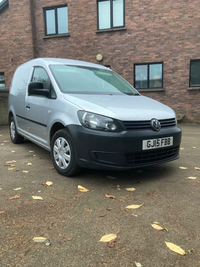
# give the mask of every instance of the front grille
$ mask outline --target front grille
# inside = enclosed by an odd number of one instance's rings
[[[178,146],[174,147],[170,147],[161,149],[156,149],[148,151],[144,151],[139,153],[131,153],[125,154],[126,160],[127,160],[127,164],[132,165],[144,165],[153,163],[157,163],[173,158],[177,155],[178,151]]]
[[[127,131],[128,130],[136,130],[151,129],[151,121],[147,120],[149,121],[122,121],[123,124]],[[171,118],[173,119],[167,119],[159,120],[159,121],[161,124],[161,128],[166,127],[171,127],[176,125],[176,121],[175,118]]]

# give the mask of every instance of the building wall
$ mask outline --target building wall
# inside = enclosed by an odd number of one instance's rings
[[[0,72],[3,65],[6,70],[6,84],[9,85],[11,77],[15,68],[23,62],[34,57],[58,57],[78,59],[97,63],[96,54],[103,54],[103,60],[100,64],[107,65],[111,65],[111,68],[121,75],[133,85],[134,69],[134,63],[140,63],[163,62],[164,70],[163,91],[149,91],[140,90],[141,94],[151,97],[168,105],[174,109],[176,113],[182,114],[186,114],[187,118],[194,121],[200,122],[200,90],[188,90],[189,86],[189,68],[191,59],[200,59],[200,4],[199,0],[150,0],[125,0],[125,30],[119,31],[97,32],[97,9],[96,0],[34,0],[28,1],[22,0],[18,1],[10,0],[10,7],[0,15],[0,25],[11,19],[11,25],[5,25],[3,41],[5,43],[11,40],[8,45],[10,54],[6,53],[6,47],[3,52],[0,49],[0,57],[4,54],[3,63],[0,60]],[[69,36],[49,38],[45,38],[43,7],[54,6],[68,4]]]
[[[24,0],[17,1],[15,0],[9,0],[9,7],[4,10],[0,15],[0,72],[4,72],[5,78],[6,89],[9,89],[13,74],[16,68],[21,64],[34,57],[33,51],[32,28],[31,16],[30,1]]]

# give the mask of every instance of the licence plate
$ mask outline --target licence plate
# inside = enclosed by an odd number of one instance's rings
[[[143,140],[142,147],[143,150],[153,149],[165,147],[172,146],[173,144],[173,137],[165,137],[163,138],[151,139],[147,140]]]

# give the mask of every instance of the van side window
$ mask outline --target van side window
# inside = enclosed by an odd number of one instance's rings
[[[32,77],[31,82],[42,82],[43,84],[43,88],[45,89],[49,89],[50,91],[50,97],[54,99],[56,98],[56,95],[52,85],[49,77],[46,71],[41,67],[35,67],[34,72]]]

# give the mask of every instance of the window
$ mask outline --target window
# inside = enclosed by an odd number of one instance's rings
[[[111,29],[115,28],[124,27],[125,25],[125,17],[124,10],[125,0],[97,0],[98,24],[98,30],[107,29]]]
[[[7,0],[0,0],[0,13],[4,11],[9,5],[9,1]]]
[[[191,60],[190,63],[190,87],[200,87],[200,60]]]
[[[44,8],[45,27],[45,35],[52,35],[67,34],[68,32],[68,7],[66,6],[60,6],[58,7]]]
[[[162,88],[163,86],[163,63],[151,63],[149,64],[135,64],[134,67],[134,74],[135,72],[134,81],[134,85],[136,89]]]
[[[3,72],[0,72],[0,89],[6,89],[5,84],[5,77]]]
[[[50,91],[50,97],[52,98],[56,98],[56,95],[52,85],[50,81],[50,79],[48,75],[44,69],[40,67],[36,67],[34,70],[34,72],[32,77],[31,82],[42,82],[43,84],[43,88],[45,89],[49,89]],[[40,96],[41,98],[41,95]]]

